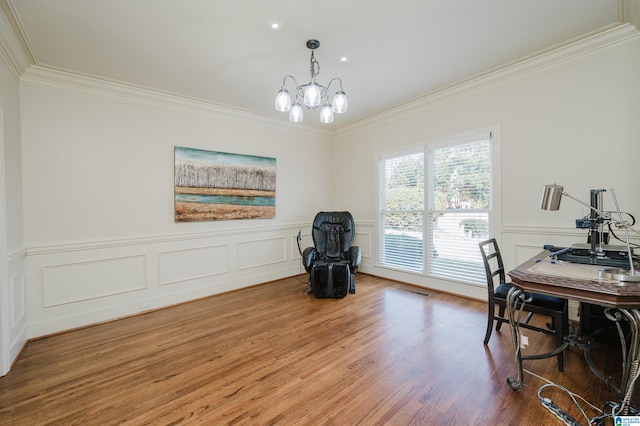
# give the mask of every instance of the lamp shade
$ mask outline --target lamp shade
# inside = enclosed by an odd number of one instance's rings
[[[346,95],[343,90],[339,90],[335,95],[333,99],[333,112],[338,113],[343,113],[347,111],[348,103]]]
[[[289,118],[291,122],[297,123],[302,121],[303,119],[303,109],[301,105],[297,102],[292,105],[290,110],[289,113]]]
[[[309,108],[315,108],[319,106],[322,98],[321,94],[321,90],[318,84],[313,81],[304,89],[304,95],[303,100],[305,105]]]
[[[545,185],[543,191],[540,208],[544,210],[556,211],[559,210],[561,200],[563,192],[563,186],[554,184],[550,185]]]
[[[330,104],[326,103],[325,103],[322,108],[320,112],[320,119],[321,123],[325,124],[329,124],[333,122],[334,120],[334,113]]]
[[[275,110],[282,112],[286,112],[290,110],[291,106],[291,99],[287,89],[286,90],[284,87],[279,90],[275,100]]]

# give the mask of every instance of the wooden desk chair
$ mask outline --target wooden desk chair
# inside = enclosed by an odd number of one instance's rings
[[[488,344],[492,331],[494,321],[496,321],[495,330],[499,331],[503,322],[510,322],[505,315],[507,293],[514,286],[506,280],[506,276],[500,251],[496,240],[493,238],[479,243],[479,247],[482,254],[486,274],[488,294],[488,319],[487,328],[483,344]],[[520,323],[520,327],[556,336],[556,342],[558,347],[563,343],[565,338],[569,333],[568,304],[567,300],[547,295],[533,294],[531,301],[526,303],[523,308],[528,314],[524,321]],[[529,324],[532,314],[539,314],[550,317],[552,321],[550,327],[544,328]],[[561,351],[558,355],[558,371],[563,371],[563,355]],[[495,315],[495,305],[499,305],[499,314]]]

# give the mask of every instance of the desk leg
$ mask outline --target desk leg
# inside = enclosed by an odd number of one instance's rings
[[[627,309],[621,308],[616,311],[623,315],[630,325],[630,341],[628,347],[628,353],[624,340],[622,341],[623,359],[623,369],[621,383],[621,394],[622,400],[619,414],[625,415],[628,414],[636,382],[640,373],[640,310],[636,309]],[[615,313],[609,318],[615,320],[619,320]],[[607,312],[607,316],[612,315]]]
[[[521,356],[519,317],[516,321],[515,314],[518,308],[518,302],[524,294],[522,290],[516,287],[512,287],[509,291],[506,299],[507,307],[506,305],[509,320],[512,338],[512,342],[514,346],[515,359],[517,371],[517,378],[507,377],[507,382],[514,391],[520,388],[523,381],[523,377],[522,354]]]
[[[556,356],[569,347],[569,342],[565,340],[561,345],[550,352],[542,354],[522,356],[520,325],[522,320],[524,304],[532,300],[520,289],[514,286],[509,291],[507,295],[506,304],[514,348],[515,358],[517,370],[517,378],[507,377],[507,383],[515,390],[519,389],[523,382],[523,372],[522,359],[528,360],[543,359]]]

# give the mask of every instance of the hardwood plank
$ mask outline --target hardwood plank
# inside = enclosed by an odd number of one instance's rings
[[[541,406],[536,393],[544,381],[527,374],[522,390],[512,391],[505,378],[515,373],[509,329],[494,333],[488,346],[482,344],[486,322],[486,304],[433,291],[429,297],[412,291],[414,287],[368,275],[357,274],[357,294],[341,299],[319,299],[307,294],[303,275],[30,342],[10,373],[0,380],[0,424],[27,425],[261,424],[312,425],[506,424],[531,425],[558,424],[558,420]],[[574,348],[566,353],[564,374],[557,371],[555,359],[525,362],[526,369],[564,386],[599,406],[616,397],[589,371],[580,352]],[[614,371],[619,365],[619,353],[603,347],[594,353],[603,371]],[[550,389],[544,393],[582,423],[586,422],[564,394]],[[549,351],[553,345],[553,338],[533,332],[527,353]]]

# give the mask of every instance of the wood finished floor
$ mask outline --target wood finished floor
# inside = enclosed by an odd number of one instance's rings
[[[317,299],[307,294],[303,275],[30,342],[10,373],[0,380],[0,425],[181,425],[185,424],[292,425],[554,425],[563,424],[540,405],[536,392],[545,383],[527,373],[524,386],[515,392],[506,384],[506,377],[515,374],[509,328],[493,335],[488,346],[482,345],[486,322],[485,303],[430,291],[430,297],[411,291],[417,288],[359,273],[357,277],[357,294],[341,299]],[[555,359],[525,362],[525,368],[564,386],[598,406],[615,396],[588,370],[580,352],[571,349],[566,355],[564,374],[557,371]],[[543,392],[583,424],[587,423],[561,392],[550,390]],[[553,338],[533,333],[527,352],[551,350]],[[604,371],[618,366],[613,355],[600,356]],[[590,417],[597,413],[586,407]]]

